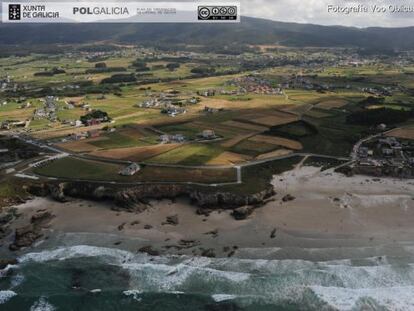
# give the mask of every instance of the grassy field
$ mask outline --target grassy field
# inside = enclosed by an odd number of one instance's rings
[[[148,145],[149,144],[137,138],[133,138],[129,136],[125,135],[121,134],[123,133],[114,132],[114,133],[107,134],[105,137],[106,139],[88,142],[91,144],[97,147],[104,149],[109,149],[122,148],[142,146]]]
[[[253,157],[275,150],[280,148],[276,145],[263,142],[257,142],[249,140],[245,140],[240,143],[232,147],[231,150],[236,153],[247,154],[245,155],[253,156]]]
[[[60,178],[86,180],[98,181],[137,182],[143,181],[148,182],[188,182],[209,183],[232,182],[236,181],[236,173],[235,169],[201,169],[179,168],[145,166],[137,173],[133,176],[120,176],[119,171],[125,166],[118,164],[114,164],[88,160],[79,159],[71,157],[57,160],[43,167],[34,169],[34,172],[40,175]]]
[[[210,144],[187,144],[180,147],[172,150],[152,158],[147,162],[152,163],[165,163],[187,165],[201,165],[206,163],[221,154],[223,150],[219,146]]]
[[[256,193],[265,189],[270,183],[274,175],[277,175],[289,170],[290,170],[304,158],[300,156],[293,156],[293,157],[280,160],[273,161],[262,164],[246,167],[242,169],[242,175],[243,183],[239,185],[235,185],[223,187],[225,189],[239,193],[246,194],[252,193]],[[276,193],[279,189],[275,189]]]
[[[319,66],[285,65],[264,67],[267,58],[257,52],[247,52],[237,56],[218,56],[213,53],[196,53],[191,57],[179,57],[166,51],[144,50],[134,47],[124,47],[116,52],[94,54],[92,59],[85,53],[46,55],[35,54],[23,57],[0,58],[0,77],[9,76],[15,83],[25,87],[7,94],[7,105],[0,106],[0,121],[32,119],[34,110],[43,106],[42,98],[47,95],[59,95],[57,116],[58,120],[53,122],[46,119],[32,120],[27,130],[35,137],[61,141],[73,133],[83,133],[89,130],[115,127],[117,132],[111,133],[102,130],[100,139],[88,139],[78,142],[70,142],[59,145],[75,152],[84,152],[94,156],[141,162],[187,165],[229,165],[296,151],[331,155],[348,156],[353,144],[369,132],[367,127],[348,125],[345,118],[351,113],[363,109],[359,102],[371,95],[365,88],[393,88],[392,95],[384,97],[384,101],[367,108],[374,109],[384,107],[401,110],[408,110],[414,108],[414,99],[412,95],[414,65],[398,66],[385,59],[357,67],[340,65],[343,51],[290,49],[267,50],[277,61],[295,64],[294,60],[307,60],[322,59],[331,61]],[[119,166],[93,162],[75,162],[80,160],[68,158],[41,169],[63,176],[69,173],[68,168],[74,170],[82,169],[85,178],[119,178]],[[161,112],[162,107],[140,108],[136,105],[151,98],[167,98],[172,94],[177,94],[174,98],[187,99],[194,96],[200,99],[199,104],[185,105],[186,113],[173,117]],[[145,170],[137,178],[148,180],[167,178],[179,180],[189,178],[214,180],[210,171],[191,171],[190,177],[186,177],[187,171]],[[234,79],[247,75],[265,80],[273,87],[282,87],[282,93],[277,95],[265,95],[258,91],[244,92],[241,85],[234,84]],[[88,108],[81,108],[82,103],[89,105],[90,109],[106,111],[112,121],[92,127],[74,127],[65,122],[77,120],[88,112]],[[246,169],[246,177],[258,182],[258,187],[250,182],[239,189],[250,186],[256,189],[262,187],[268,178],[266,170],[278,172],[291,166],[297,159],[291,159],[257,168],[266,177],[257,181],[252,169]],[[116,70],[135,75],[136,82],[101,83],[104,78],[111,77],[115,72],[91,72],[97,62],[105,62],[108,68],[121,67]],[[185,144],[159,145],[159,137],[162,133],[171,134],[182,134],[188,139]],[[206,129],[212,129],[222,139],[216,142],[202,143],[195,141],[196,135]],[[240,73],[200,77],[190,71],[197,67],[213,67],[216,73],[224,74],[227,69]],[[281,85],[298,77],[308,81],[308,86],[291,84],[288,88]],[[65,73],[48,76],[34,76],[39,72],[50,71],[54,68],[64,69]],[[137,72],[134,62],[138,59],[144,61],[149,69]],[[216,91],[214,96],[203,97],[196,92],[211,89]],[[30,108],[19,109],[18,100],[33,104]],[[165,66],[172,62],[180,63],[176,70],[168,70]],[[411,130],[403,130],[395,133],[401,136],[412,136]],[[68,110],[65,101],[75,101],[76,107]],[[247,70],[245,65],[254,64],[257,60],[260,65]],[[238,94],[224,95],[221,90],[240,92]],[[32,95],[43,89],[49,90],[42,95]],[[27,86],[32,93],[22,98]],[[217,180],[223,180],[225,173],[216,175]],[[206,112],[204,107],[212,108],[213,112]],[[411,120],[404,125],[412,124]],[[2,92],[0,105],[3,101]]]

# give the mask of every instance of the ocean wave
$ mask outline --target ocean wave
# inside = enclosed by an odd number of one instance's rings
[[[127,296],[131,297],[135,300],[137,301],[141,301],[142,300],[140,296],[142,293],[142,291],[138,290],[125,290],[127,291],[123,291],[123,294]]]
[[[165,256],[153,257],[141,253],[137,254],[117,249],[85,246],[74,246],[45,252],[26,254],[19,259],[22,264],[34,264],[54,260],[61,261],[81,257],[100,257],[104,264],[117,265],[128,273],[129,289],[122,293],[140,302],[143,298],[142,293],[193,293],[211,296],[215,300],[236,300],[245,303],[259,302],[268,303],[290,302],[297,303],[304,301],[309,304],[319,303],[331,305],[340,310],[346,310],[366,304],[384,305],[391,310],[400,310],[399,299],[402,306],[414,305],[414,298],[408,295],[409,290],[414,291],[414,265],[405,259],[394,265],[387,256],[359,258],[357,265],[350,259],[317,262],[304,260],[285,260],[192,257]],[[404,292],[397,296],[398,289]],[[222,289],[224,293],[216,292]],[[394,299],[392,293],[396,294]],[[390,294],[386,294],[388,289]]]
[[[18,294],[11,290],[4,290],[0,291],[0,304],[3,304],[13,297],[17,295]]]
[[[47,301],[45,297],[42,297],[34,303],[30,308],[30,311],[53,311],[57,309]]]
[[[125,251],[119,249],[99,247],[84,245],[77,245],[79,246],[64,247],[53,250],[49,250],[40,252],[29,253],[22,256],[17,260],[21,263],[24,263],[29,261],[40,262],[45,262],[55,260],[60,260],[60,261],[73,258],[86,257],[112,258],[111,260],[117,259],[116,263],[120,263],[126,260],[130,260],[135,256],[131,252]]]
[[[18,274],[12,276],[11,279],[11,287],[12,289],[20,285],[24,282],[25,278],[23,274],[18,273]]]
[[[382,309],[397,311],[405,311],[414,310],[414,286],[401,287],[367,288],[355,289],[332,287],[311,286],[310,288],[317,296],[319,298],[330,306],[339,310],[363,310],[370,306],[369,310],[377,310]]]
[[[237,297],[236,295],[226,294],[214,294],[211,296],[215,302],[220,302],[230,300],[236,299]]]
[[[129,271],[131,278],[130,282],[134,288],[137,287],[142,289],[143,283],[147,290],[154,291],[168,292],[180,290],[180,287],[186,284],[198,283],[202,282],[212,284],[236,284],[247,281],[250,277],[250,274],[230,271],[217,270],[212,268],[201,266],[196,266],[181,264],[174,266],[156,263],[147,263],[143,264],[129,263],[122,266]]]

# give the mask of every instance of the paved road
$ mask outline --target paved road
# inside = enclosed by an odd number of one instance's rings
[[[350,155],[350,158],[355,161],[356,160],[358,159],[358,155],[357,152],[361,145],[363,143],[375,138],[380,137],[392,131],[400,129],[401,128],[395,128],[384,132],[378,133],[380,134],[371,135],[360,140],[354,145]]]
[[[311,153],[293,153],[286,155],[278,156],[257,160],[253,160],[248,162],[235,165],[204,165],[192,166],[173,164],[167,164],[145,163],[146,166],[161,167],[171,168],[215,170],[220,169],[236,169],[237,180],[235,182],[207,184],[191,182],[156,182],[160,184],[183,184],[207,186],[215,186],[234,185],[242,183],[242,168],[266,163],[278,160],[286,159],[298,156],[307,157],[317,157],[329,159],[334,159],[344,161],[349,161],[351,158],[331,156]],[[128,161],[91,156],[82,154],[78,154],[52,146],[43,143],[32,138],[16,135],[14,136],[16,137],[24,142],[55,153],[55,154],[42,159],[37,158],[20,170],[16,170],[16,175],[21,174],[29,168],[37,164],[40,164],[57,158],[70,156],[75,158],[99,161],[106,163],[121,164],[128,165],[132,161]],[[126,182],[98,180],[71,179],[59,178],[59,180],[65,181],[92,182],[106,184],[133,185],[149,184],[155,182]],[[34,174],[32,175],[53,180],[56,180],[56,178]]]

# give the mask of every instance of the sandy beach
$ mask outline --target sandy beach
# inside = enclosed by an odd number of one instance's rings
[[[341,259],[340,248],[349,248],[366,249],[393,245],[395,253],[396,242],[408,243],[414,239],[414,229],[412,225],[414,218],[414,183],[408,180],[380,179],[363,176],[348,177],[328,171],[322,172],[316,167],[302,167],[274,177],[273,184],[277,193],[273,201],[258,209],[246,220],[236,221],[228,210],[215,210],[208,216],[196,214],[197,209],[184,199],[173,202],[170,200],[152,201],[148,209],[140,213],[132,213],[113,210],[112,203],[93,202],[73,199],[65,203],[58,203],[46,198],[37,198],[17,207],[22,216],[12,225],[17,227],[29,222],[31,216],[40,210],[50,211],[55,216],[44,231],[47,238],[44,242],[37,243],[38,247],[72,243],[85,244],[98,244],[102,246],[122,248],[135,251],[145,246],[150,246],[161,254],[206,255],[205,250],[211,250],[210,255],[221,257],[233,256],[251,258],[266,256],[276,258],[313,258],[317,252],[308,250],[335,248],[335,254],[326,259]],[[166,224],[168,216],[176,216],[177,224]],[[295,198],[284,203],[282,199],[287,193]],[[248,249],[257,249],[250,253]]]

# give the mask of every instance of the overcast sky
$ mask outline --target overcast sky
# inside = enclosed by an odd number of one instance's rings
[[[362,0],[358,1],[342,0],[240,0],[243,15],[258,17],[281,21],[321,24],[324,25],[340,25],[360,27],[374,26],[391,27],[397,27],[414,26],[414,0]],[[342,14],[328,12],[328,5],[338,5],[342,7],[357,6],[362,3],[371,11],[368,13],[362,13]],[[392,13],[389,8],[391,5],[411,7],[412,13]],[[374,4],[387,9],[385,13],[372,13],[372,7]]]
[[[338,25],[360,27],[369,27],[373,26],[388,27],[401,27],[414,26],[414,0],[235,0],[241,4],[242,15],[246,16],[257,17],[279,21],[289,22],[308,23],[324,25]],[[36,0],[17,0],[16,2],[65,2],[99,2],[103,5],[106,2],[123,2],[127,1],[138,2],[157,2],[161,1],[170,2],[189,2],[210,3],[231,2],[234,0],[131,0]],[[349,13],[351,14],[328,12],[328,6],[353,7],[357,7],[362,4],[370,11],[367,13]],[[407,13],[390,11],[390,6],[411,8],[411,12]],[[385,8],[386,13],[372,13],[373,4]],[[14,2],[11,0],[4,0],[4,2]]]

